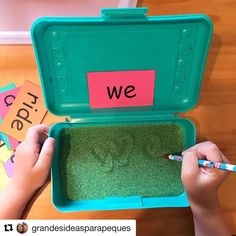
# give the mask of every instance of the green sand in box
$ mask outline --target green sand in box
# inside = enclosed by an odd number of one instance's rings
[[[73,200],[81,200],[102,199],[112,196],[141,196],[148,197],[175,196],[180,194],[184,191],[181,179],[181,163],[174,161],[164,159],[162,154],[169,153],[179,153],[184,149],[183,132],[179,126],[172,124],[161,125],[157,124],[141,124],[135,125],[100,126],[67,128],[61,131],[59,139],[60,145],[59,156],[60,176],[62,193],[66,199]]]

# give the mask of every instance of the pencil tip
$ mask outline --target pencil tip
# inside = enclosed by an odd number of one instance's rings
[[[164,154],[163,157],[167,159],[169,159],[169,155],[171,154]]]

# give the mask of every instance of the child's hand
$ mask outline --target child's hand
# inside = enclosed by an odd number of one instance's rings
[[[195,205],[204,207],[208,207],[216,200],[217,202],[217,192],[220,185],[221,185],[228,175],[228,172],[222,170],[216,169],[207,168],[198,166],[198,159],[205,159],[210,160],[216,162],[222,162],[229,163],[228,159],[226,158],[215,144],[209,141],[208,142],[200,143],[188,149],[181,154],[184,156],[182,167],[182,180],[189,198],[190,204],[193,208]]]
[[[14,171],[12,181],[17,189],[26,193],[32,193],[40,187],[45,183],[48,176],[51,165],[55,144],[55,140],[52,138],[48,138],[47,134],[50,128],[46,125],[36,125],[31,127],[30,127],[27,133],[26,138],[16,149]]]

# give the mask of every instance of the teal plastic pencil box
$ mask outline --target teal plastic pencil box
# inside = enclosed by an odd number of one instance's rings
[[[117,127],[121,125],[174,124],[182,129],[185,149],[196,143],[196,133],[194,124],[188,119],[180,117],[180,113],[192,109],[197,103],[207,55],[212,33],[212,23],[208,16],[200,14],[160,16],[147,16],[147,8],[134,8],[132,9],[102,9],[100,17],[47,17],[36,20],[32,26],[31,33],[46,106],[49,111],[55,115],[71,117],[69,121],[55,124],[50,128],[50,135],[56,139],[57,145],[54,156],[52,170],[52,201],[57,209],[64,212],[86,210],[106,210],[169,207],[185,207],[189,206],[185,191],[175,196],[148,197],[140,195],[138,189],[134,189],[134,194],[130,196],[118,196],[114,195],[96,199],[75,199],[65,197],[61,171],[64,167],[60,162],[61,149],[59,139],[61,132],[70,129],[84,127],[104,127],[108,126]],[[81,170],[78,165],[77,173],[85,172],[86,166]],[[78,184],[86,190],[86,186]],[[100,186],[92,186],[96,189]],[[74,189],[78,190],[76,185]]]

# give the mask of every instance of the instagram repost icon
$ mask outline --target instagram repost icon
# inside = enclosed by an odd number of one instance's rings
[[[4,227],[5,232],[9,232],[13,231],[13,225],[11,224],[5,224]]]
[[[27,224],[23,222],[24,223],[21,223],[17,224],[17,228],[16,229],[18,233],[23,234],[27,232],[28,230],[28,225]]]

